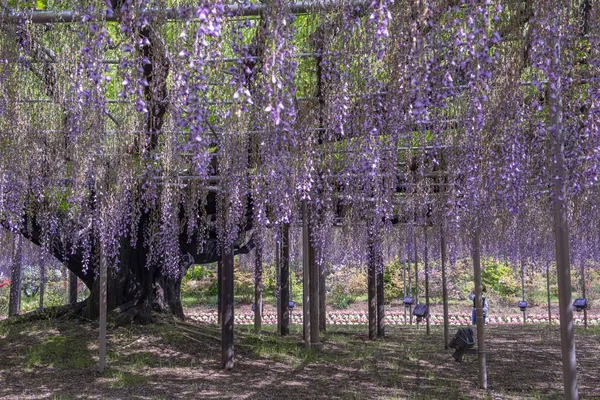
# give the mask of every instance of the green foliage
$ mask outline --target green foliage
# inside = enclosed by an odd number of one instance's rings
[[[483,260],[482,283],[488,290],[505,298],[518,295],[520,286],[513,270],[505,263],[493,259]]]
[[[249,304],[253,302],[254,296],[254,279],[252,270],[245,270],[236,265],[234,269],[234,288],[235,296],[239,297],[239,301],[244,304]]]
[[[354,300],[354,298],[348,294],[346,293],[335,293],[332,297],[332,303],[334,308],[339,309],[348,309],[350,305]]]
[[[383,276],[385,297],[389,299],[404,297],[404,289],[403,270],[406,266],[400,263],[398,259],[396,259],[385,267]]]

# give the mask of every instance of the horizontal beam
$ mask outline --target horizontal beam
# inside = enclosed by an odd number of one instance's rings
[[[81,12],[70,10],[68,11],[29,11],[11,12],[8,16],[9,21],[16,22],[24,20],[36,24],[63,23],[70,23],[82,21],[84,16]],[[306,14],[314,10],[322,10],[331,9],[342,4],[335,0],[327,0],[313,3],[307,2],[298,2],[292,3],[289,7],[292,14]],[[232,4],[224,6],[225,13],[232,16],[252,17],[259,16],[266,8],[266,4],[260,4],[242,5]],[[166,8],[162,10],[158,9],[150,9],[142,13],[149,17],[162,17],[172,21],[186,19],[192,12],[191,8]],[[115,22],[119,21],[119,15],[116,11],[113,15],[106,15],[90,19],[86,15],[86,21],[102,21],[100,20]],[[363,0],[353,1],[354,7],[367,8],[371,2]]]

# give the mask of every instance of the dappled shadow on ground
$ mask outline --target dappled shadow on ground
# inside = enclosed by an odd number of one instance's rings
[[[269,331],[256,335],[247,327],[238,327],[236,334],[236,368],[231,372],[222,371],[219,364],[220,350],[219,329],[215,326],[169,321],[164,323],[110,330],[108,350],[108,368],[102,376],[97,371],[97,327],[76,322],[47,321],[14,325],[0,324],[0,398],[86,398],[109,399],[137,398],[308,399],[398,398],[431,399],[480,398],[484,399],[561,398],[562,384],[559,332],[557,328],[534,326],[491,326],[486,329],[488,348],[488,377],[490,392],[477,389],[477,356],[466,356],[463,363],[454,362],[450,350],[444,350],[442,329],[436,328],[428,338],[423,328],[407,327],[387,327],[385,340],[368,341],[365,326],[338,327],[324,336],[324,351],[304,351],[298,326],[292,327],[292,336],[281,338]],[[600,330],[576,330],[581,398],[600,398],[600,370]]]

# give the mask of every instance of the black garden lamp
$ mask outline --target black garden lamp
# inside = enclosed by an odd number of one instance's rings
[[[518,307],[519,307],[521,311],[526,311],[526,310],[528,306],[528,302],[525,300],[523,300],[518,302]]]
[[[573,301],[573,306],[575,309],[575,311],[580,312],[587,309],[588,308],[587,299],[585,298],[576,298],[574,302]]]

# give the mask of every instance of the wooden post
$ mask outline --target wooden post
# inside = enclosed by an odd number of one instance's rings
[[[46,263],[44,255],[44,251],[43,248],[40,248],[39,258],[40,264],[40,287],[39,292],[40,296],[39,301],[39,309],[43,309],[44,307],[44,300],[46,280]]]
[[[581,278],[582,296],[585,300],[586,296],[586,289],[585,284],[586,286],[585,273],[585,263],[582,256],[581,263],[581,272],[580,270]],[[588,325],[587,314],[587,309],[586,307],[583,311],[584,315],[584,329],[587,329]]]
[[[418,275],[418,251],[417,246],[416,229],[416,225],[413,231],[413,235],[414,257],[414,272],[415,286],[414,291],[415,289],[415,294],[414,298],[415,304],[419,304],[419,298]],[[418,318],[416,322],[417,328],[419,327],[419,322]]]
[[[282,316],[281,293],[281,255],[282,251],[281,236],[281,229],[278,229],[279,237],[276,241],[275,258],[276,280],[276,299],[277,321],[277,332],[281,332],[283,315]]]
[[[385,335],[385,315],[384,292],[384,281],[383,277],[384,271],[383,258],[381,252],[381,247],[377,253],[376,274],[377,302],[377,337],[383,338]]]
[[[106,340],[107,322],[107,266],[104,254],[102,243],[100,242],[99,246],[100,258],[99,289],[100,293],[99,300],[99,364],[99,372],[103,373],[106,366],[107,338]]]
[[[442,283],[443,308],[444,328],[444,345],[445,349],[448,349],[449,337],[449,326],[448,303],[447,283],[446,270],[446,253],[447,249],[446,246],[445,231],[444,226],[445,222],[443,219],[440,224],[440,235],[441,257]]]
[[[550,68],[553,80],[547,83],[549,89],[550,131],[554,156],[554,170],[552,174],[553,200],[553,214],[558,285],[560,326],[564,392],[566,400],[575,400],[579,399],[577,383],[576,355],[573,320],[573,309],[571,301],[571,286],[569,244],[566,164],[564,150],[565,145],[564,134],[562,130],[563,116],[561,69],[563,68],[561,57],[561,27],[563,15],[557,13],[558,30],[552,44],[555,56],[551,57]]]
[[[217,266],[217,300],[218,320],[218,324],[221,324],[222,309],[222,305],[223,287],[222,288],[223,280],[223,268],[222,259],[218,261]]]
[[[408,258],[407,261],[404,265],[403,263],[403,296],[405,297],[408,295],[407,292],[406,278],[406,274],[408,263]],[[404,317],[403,324],[405,325],[407,321],[407,308],[408,307],[404,306]]]
[[[222,293],[221,326],[222,362],[222,369],[231,370],[234,366],[234,257],[232,248],[222,247]]]
[[[22,276],[22,238],[20,234],[15,234],[13,238],[12,255],[11,281],[9,297],[9,317],[17,315],[20,313],[21,290]]]
[[[482,283],[480,257],[480,223],[477,218],[473,231],[472,255],[473,261],[476,303],[476,317],[477,335],[478,349],[479,371],[479,387],[482,389],[487,389],[486,351],[485,349],[484,332],[484,323],[482,305]]]
[[[547,287],[547,295],[548,315],[548,323],[550,327],[552,323],[552,321],[551,302],[550,283],[550,271],[549,262],[546,263]]]
[[[283,224],[281,231],[282,236],[281,239],[281,260],[280,283],[281,287],[280,294],[281,320],[280,334],[284,336],[289,334],[289,326],[290,322],[289,309],[289,270],[290,262],[289,239],[289,224]]]
[[[259,333],[261,332],[262,322],[262,317],[263,313],[262,306],[263,301],[262,298],[262,268],[263,270],[262,261],[262,245],[260,242],[255,249],[255,267],[254,276],[255,282],[254,315],[254,327],[256,332]]]
[[[424,237],[424,257],[425,279],[425,290],[426,306],[428,313],[426,320],[426,334],[430,336],[430,322],[429,311],[430,307],[429,288],[429,276],[428,253],[428,247],[427,224],[427,220],[423,229]]]
[[[412,288],[411,270],[410,259],[410,250],[412,250],[409,245],[409,254],[407,258],[407,266],[406,266],[408,274],[408,283],[409,287],[408,291],[410,296],[413,297],[413,303],[414,301],[414,296]],[[409,320],[411,327],[413,322],[412,307],[412,302],[409,307]],[[408,240],[410,241],[410,237]]]
[[[302,234],[303,256],[303,335],[305,343],[305,347],[307,350],[311,347],[310,324],[310,292],[309,288],[310,284],[310,232],[308,220],[308,210],[305,200],[302,205],[302,213],[303,217]]]
[[[326,313],[326,277],[326,271],[325,264],[322,259],[319,263],[319,330],[322,332],[326,332],[326,324],[327,320]]]
[[[319,324],[319,268],[316,251],[312,238],[309,239],[309,262],[310,280],[309,285],[311,302],[310,303],[310,325],[311,347],[321,347],[320,339]]]
[[[369,339],[375,339],[377,332],[377,310],[376,287],[376,271],[377,267],[374,235],[372,231],[369,232],[368,255],[368,267],[367,271],[368,275],[368,323]]]
[[[520,264],[521,262],[521,276],[522,296],[522,300],[525,301],[525,290],[524,271],[524,263],[521,256]],[[525,326],[526,322],[526,311],[524,308],[523,313],[523,323]]]

